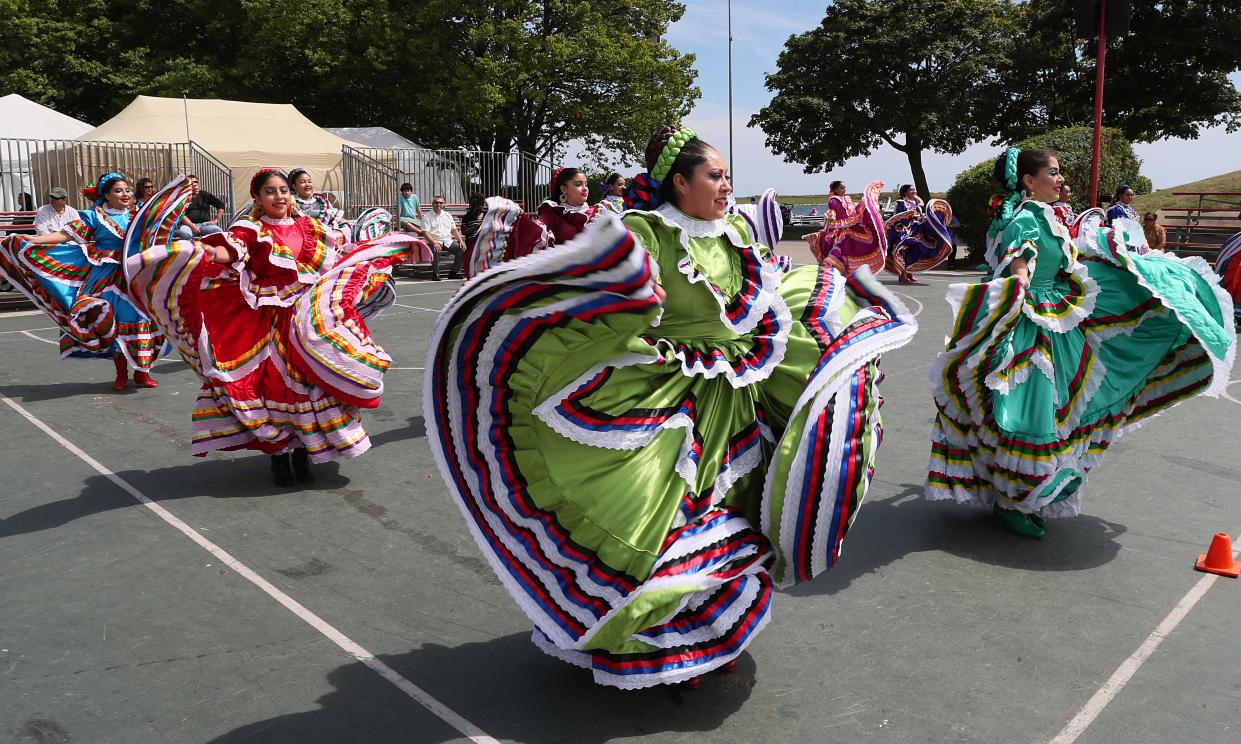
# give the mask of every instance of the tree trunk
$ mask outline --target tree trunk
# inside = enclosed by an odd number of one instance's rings
[[[930,194],[922,159],[922,146],[914,137],[907,137],[905,151],[910,167],[914,185],[917,192],[924,202],[930,198]]]

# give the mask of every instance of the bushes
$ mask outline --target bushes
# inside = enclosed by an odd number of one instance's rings
[[[960,173],[945,197],[953,207],[954,216],[960,220],[959,239],[968,245],[971,260],[980,259],[985,247],[985,238],[990,219],[987,215],[987,203],[991,195],[1001,190],[992,178],[994,157]],[[1093,130],[1089,127],[1069,127],[1031,137],[1015,144],[1021,148],[1047,148],[1056,152],[1064,177],[1073,191],[1072,203],[1077,212],[1085,209],[1088,200]],[[1137,194],[1148,193],[1151,189],[1151,180],[1139,174],[1140,161],[1134,153],[1131,144],[1116,129],[1104,128],[1102,138],[1099,190],[1100,199],[1106,201],[1118,183],[1129,183]],[[996,157],[1003,152],[997,147]]]

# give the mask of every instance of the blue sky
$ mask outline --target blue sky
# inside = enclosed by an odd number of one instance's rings
[[[785,194],[824,193],[829,180],[840,178],[856,191],[872,180],[884,180],[891,187],[912,180],[904,154],[886,146],[865,157],[852,159],[829,174],[805,174],[800,163],[787,163],[767,150],[761,130],[745,126],[751,115],[771,100],[771,94],[764,86],[764,75],[775,70],[776,60],[788,36],[818,26],[827,5],[823,0],[733,0],[733,163],[737,193],[755,194],[770,186]],[[688,8],[683,18],[669,29],[668,41],[681,51],[695,53],[702,97],[685,122],[727,156],[728,134],[728,103],[727,22],[725,0],[682,0]],[[1143,173],[1151,178],[1156,188],[1165,188],[1241,167],[1241,160],[1220,157],[1224,152],[1241,153],[1241,133],[1229,135],[1220,128],[1204,129],[1198,140],[1171,140],[1134,146],[1143,163]],[[951,185],[957,173],[989,156],[995,149],[982,142],[955,156],[926,152],[923,160],[931,189],[942,190]],[[1241,88],[1241,73],[1231,78]]]

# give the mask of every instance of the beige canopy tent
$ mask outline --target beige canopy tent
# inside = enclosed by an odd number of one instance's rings
[[[314,178],[316,190],[340,197],[342,146],[351,143],[317,126],[290,104],[271,104],[209,99],[187,99],[138,96],[119,114],[78,139],[99,142],[193,143],[216,159],[232,172],[235,205],[239,206],[249,200],[248,189],[250,178],[261,167],[272,166],[287,170],[296,167],[306,168]]]

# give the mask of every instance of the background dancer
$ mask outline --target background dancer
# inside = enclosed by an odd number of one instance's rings
[[[293,190],[297,210],[301,215],[315,219],[336,230],[341,230],[344,226],[344,215],[342,211],[332,205],[324,194],[316,192],[311,174],[303,168],[294,168],[288,174],[290,186]]]
[[[1014,533],[1037,539],[1044,537],[1047,518],[1079,514],[1088,471],[1100,462],[1111,441],[1149,417],[1197,394],[1218,395],[1226,387],[1236,351],[1231,300],[1202,258],[1181,259],[1167,254],[1137,255],[1145,242],[1138,226],[1133,234],[1118,226],[1089,229],[1083,224],[1076,244],[1051,207],[1063,182],[1057,159],[1051,151],[1010,148],[996,161],[995,176],[1006,192],[988,234],[991,281],[950,286],[948,298],[957,316],[947,347],[931,371],[931,389],[938,411],[934,427],[926,499],[948,499],[992,508],[999,522]]]
[[[844,182],[833,181],[830,188],[831,194],[828,200],[828,213],[823,230],[804,236],[819,263],[829,264],[847,276],[862,266],[868,267],[871,273],[876,275],[885,264],[887,249],[887,237],[878,201],[883,182],[870,183],[857,205],[846,195]]]
[[[894,214],[897,214],[908,211],[921,211],[924,205],[912,184],[906,184],[899,187],[898,192],[898,199],[894,206]]]
[[[600,205],[611,210],[616,213],[622,213],[625,207],[624,196],[627,186],[627,181],[624,176],[616,172],[611,172],[599,185],[603,196]]]
[[[1070,187],[1066,181],[1060,187],[1057,198],[1052,204],[1053,209],[1057,217],[1067,226],[1072,227],[1077,218],[1077,214],[1071,204],[1071,196],[1072,192]]]
[[[901,199],[896,202],[896,212],[885,223],[888,248],[885,265],[888,271],[896,275],[900,284],[918,284],[914,274],[934,268],[951,256],[954,248],[949,226],[953,218],[951,206],[943,199],[933,198],[924,207],[911,184],[900,188]]]
[[[1123,218],[1138,221],[1138,215],[1131,205],[1134,198],[1134,191],[1129,185],[1121,183],[1116,189],[1113,199],[1106,212],[1107,220],[1109,224],[1117,219]]]
[[[125,294],[122,270],[124,235],[134,210],[133,192],[120,172],[105,173],[82,193],[93,202],[91,207],[78,213],[78,218],[57,231],[29,238],[13,236],[0,241],[0,275],[46,313],[59,328],[61,357],[112,358],[115,370],[113,389],[121,392],[127,386],[128,368],[133,368],[135,386],[149,388],[158,387],[149,372],[165,342],[150,320],[135,307]]]
[[[731,189],[722,156],[686,128],[665,127],[650,141],[644,185],[657,184],[655,209],[626,212],[622,222],[606,212],[565,250],[551,249],[494,267],[464,286],[444,310],[429,345],[424,402],[429,439],[443,475],[484,554],[535,627],[533,641],[549,655],[592,670],[596,683],[625,688],[688,682],[714,669],[727,670],[768,620],[773,584],[803,582],[836,564],[842,539],[865,495],[880,438],[877,355],[906,343],[916,330],[913,318],[865,269],[847,279],[828,266],[804,266],[782,275],[749,233],[743,216],[726,213]]]
[[[339,246],[334,231],[297,212],[286,176],[269,167],[255,174],[249,188],[255,207],[226,230],[198,241],[168,241],[168,223],[175,223],[190,193],[186,180],[176,180],[145,205],[128,237],[132,254],[126,264],[131,296],[148,311],[203,381],[192,417],[192,453],[201,456],[216,450],[254,449],[271,455],[274,480],[281,487],[314,482],[309,463],[359,456],[371,446],[359,416],[359,409],[378,406],[390,358],[371,337],[360,309],[376,309],[394,298],[382,270],[404,259],[411,238],[397,232],[357,246]]]
[[[550,191],[553,197],[539,205],[537,212],[538,219],[549,229],[556,243],[565,243],[573,239],[599,212],[600,207],[588,204],[589,189],[586,175],[581,169],[560,167],[553,170],[550,183]]]

